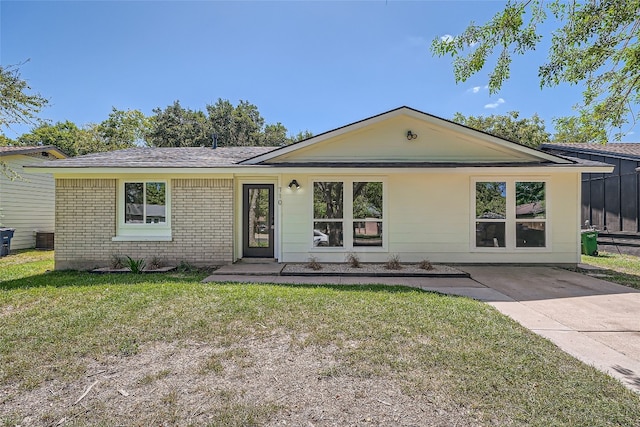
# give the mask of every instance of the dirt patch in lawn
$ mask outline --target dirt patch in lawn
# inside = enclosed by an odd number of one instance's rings
[[[298,346],[292,337],[282,334],[259,340],[248,340],[225,347],[213,346],[208,343],[158,343],[140,348],[135,355],[127,357],[111,356],[87,362],[87,371],[81,378],[67,382],[55,380],[29,391],[5,390],[0,397],[0,412],[4,413],[5,424],[26,426],[39,425],[127,425],[131,426],[164,425],[240,425],[359,426],[375,425],[426,426],[477,425],[478,421],[465,409],[443,400],[441,392],[415,394],[403,380],[382,372],[378,375],[355,375],[334,357],[335,347]]]

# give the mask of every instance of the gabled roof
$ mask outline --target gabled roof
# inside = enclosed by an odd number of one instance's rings
[[[543,144],[540,148],[546,151],[558,151],[570,153],[580,153],[597,155],[602,156],[607,156],[617,158],[622,158],[640,161],[640,143],[609,143],[605,144],[591,143],[550,143],[548,144]]]
[[[315,162],[322,160],[329,162],[368,162],[372,163],[400,161],[404,163],[420,162],[437,163],[505,163],[512,162],[573,164],[568,159],[538,150],[422,112],[418,110],[403,106],[375,116],[349,124],[293,144],[275,149],[267,153],[241,161],[245,165],[270,164],[281,164],[288,162]],[[323,157],[317,153],[325,148],[329,144],[335,144],[333,157],[328,156]],[[408,131],[417,132],[423,136],[407,145],[406,136]],[[359,142],[359,148],[348,151],[348,147],[356,136],[369,139]],[[379,133],[386,130],[385,125],[393,129],[396,134],[380,137]],[[465,149],[469,149],[469,159],[465,162],[452,156],[452,152],[461,157],[465,155]],[[371,140],[385,138],[383,142],[378,141],[377,146],[367,143]],[[351,141],[345,141],[348,136]],[[312,150],[316,151],[310,156]]]
[[[0,157],[4,156],[15,155],[30,154],[45,153],[49,155],[53,156],[59,159],[63,159],[69,157],[57,148],[57,147],[50,145],[45,146],[0,146]]]
[[[340,168],[344,169],[457,168],[514,167],[577,168],[583,171],[611,172],[612,166],[601,163],[548,153],[497,137],[406,107],[402,107],[327,132],[285,147],[224,147],[136,148],[92,154],[49,162],[45,165],[24,166],[40,172],[81,174],[86,173],[102,173],[149,172],[159,173],[171,169],[180,173],[209,173],[218,168],[241,170],[248,172],[255,169],[292,168]],[[417,139],[407,139],[407,131],[420,135]]]

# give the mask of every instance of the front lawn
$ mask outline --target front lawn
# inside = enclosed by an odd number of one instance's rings
[[[481,302],[401,287],[369,286],[296,286],[202,283],[202,273],[96,275],[76,272],[45,272],[52,267],[50,259],[31,259],[27,252],[0,259],[0,424],[9,425],[285,425],[393,425],[640,426],[640,398],[608,376],[581,363]]]
[[[602,252],[597,256],[592,256],[582,255],[582,261],[583,263],[606,269],[606,271],[599,273],[605,275],[601,278],[605,280],[631,287],[636,289],[640,289],[640,258],[632,255]]]

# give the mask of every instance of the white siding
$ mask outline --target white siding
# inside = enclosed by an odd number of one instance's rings
[[[434,126],[424,121],[405,116],[401,116],[309,146],[278,157],[273,161],[278,162],[305,162],[324,161],[343,162],[356,161],[365,162],[389,161],[410,162],[426,161],[433,162],[466,162],[470,163],[487,162],[519,162],[537,160],[539,159],[516,150],[516,144],[510,147],[500,146],[477,138],[473,138],[460,131],[456,132],[441,126]],[[408,141],[406,136],[408,129],[419,136],[415,139]]]
[[[21,176],[12,181],[4,174],[0,172],[0,223],[3,227],[16,228],[11,244],[11,250],[30,248],[35,247],[35,231],[54,231],[55,182],[51,174],[28,173],[23,170],[23,165],[50,161],[39,154],[37,155],[25,155],[3,156],[0,160]]]
[[[286,183],[295,178],[303,186],[298,190],[290,190],[285,187],[282,192],[282,219],[281,224],[282,262],[305,262],[311,255],[324,262],[344,262],[345,252],[354,251],[365,262],[385,262],[391,254],[397,254],[402,262],[416,262],[424,259],[444,263],[545,263],[574,264],[579,262],[579,222],[577,213],[579,208],[579,173],[555,173],[542,177],[547,181],[548,235],[547,249],[534,248],[492,251],[488,252],[474,248],[471,238],[475,224],[472,214],[472,180],[476,175],[460,172],[445,172],[441,173],[413,173],[381,175],[386,184],[385,222],[387,241],[384,248],[356,248],[352,249],[316,248],[312,247],[312,183],[314,175],[301,176],[283,175],[281,182]],[[530,176],[523,174],[508,176],[521,181],[540,179],[540,175]],[[494,169],[493,175],[485,170],[477,175],[483,177],[494,176],[496,180],[506,177]],[[334,176],[338,181],[345,176]]]

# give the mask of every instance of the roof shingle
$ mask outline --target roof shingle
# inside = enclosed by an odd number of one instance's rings
[[[278,147],[219,147],[215,149],[208,147],[188,147],[136,148],[107,152],[89,154],[72,158],[60,160],[51,163],[48,167],[65,168],[121,167],[128,168],[199,168],[233,166],[244,159],[260,155],[273,150]]]

